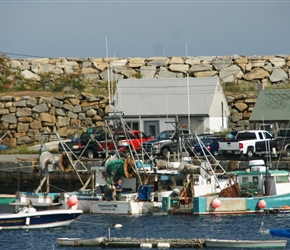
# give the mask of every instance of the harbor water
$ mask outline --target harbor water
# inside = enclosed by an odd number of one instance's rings
[[[69,247],[59,246],[56,242],[56,238],[91,238],[103,236],[109,237],[157,238],[183,238],[187,239],[192,238],[199,238],[203,239],[207,238],[224,239],[245,239],[247,240],[282,239],[268,235],[259,233],[260,229],[279,228],[285,228],[290,227],[290,214],[276,214],[240,215],[206,216],[172,215],[143,215],[135,216],[113,215],[87,214],[83,214],[73,223],[67,227],[54,229],[16,230],[2,230],[0,238],[0,249],[11,249],[15,250],[32,249],[42,250],[59,249],[63,250],[74,249],[82,250],[87,249],[97,249],[93,247]],[[113,226],[120,223],[123,227],[118,229]],[[286,249],[290,249],[289,241]],[[213,248],[204,248],[208,250]]]

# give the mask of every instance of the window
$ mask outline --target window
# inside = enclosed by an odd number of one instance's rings
[[[248,182],[248,177],[242,177],[242,183],[248,183],[249,181]]]
[[[288,183],[289,181],[289,180],[288,176],[276,176],[276,183]]]
[[[258,186],[259,184],[259,180],[257,176],[254,176],[253,179],[253,184],[254,186]]]
[[[127,126],[132,130],[139,130],[139,122],[133,121],[126,121]]]

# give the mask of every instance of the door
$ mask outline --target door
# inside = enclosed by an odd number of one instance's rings
[[[144,131],[147,136],[150,135],[152,136],[156,136],[159,132],[159,121],[144,121]]]

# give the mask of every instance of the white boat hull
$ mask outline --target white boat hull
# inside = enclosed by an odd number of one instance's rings
[[[100,246],[104,239],[104,237],[99,237],[97,238],[84,239],[82,238],[57,238],[57,243],[62,246]]]
[[[91,202],[90,207],[90,211],[91,213],[104,214],[127,214],[131,215],[136,214],[149,214],[152,207],[156,207],[156,203],[155,202],[147,201],[94,201],[96,202]]]
[[[206,239],[205,243],[206,247],[225,248],[285,248],[287,243],[287,240],[228,240],[210,239]]]

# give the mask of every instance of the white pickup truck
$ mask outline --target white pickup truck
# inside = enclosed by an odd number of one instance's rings
[[[274,138],[268,131],[262,130],[248,130],[246,131],[239,131],[236,135],[234,139],[229,140],[225,139],[219,141],[219,154],[226,155],[240,155],[241,157],[246,156],[250,158],[255,154],[260,155],[264,155],[272,153],[278,154],[280,148],[279,141]]]

